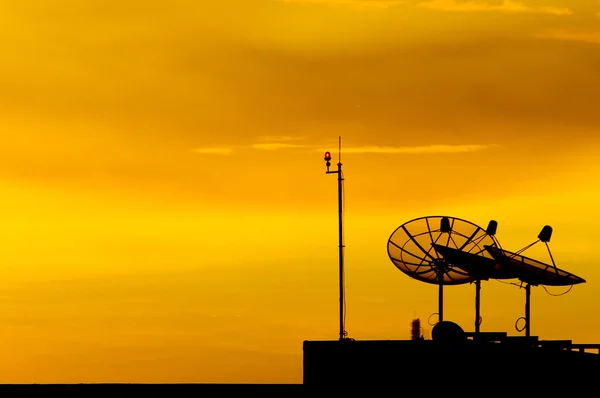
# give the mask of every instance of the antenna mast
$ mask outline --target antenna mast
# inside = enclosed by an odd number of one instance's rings
[[[338,169],[330,172],[331,161],[332,157],[330,152],[325,152],[325,160],[327,168],[326,174],[338,174],[338,217],[339,239],[339,329],[339,340],[342,341],[346,339],[347,333],[345,329],[345,307],[344,284],[344,251],[343,228],[343,178],[341,158],[341,135],[338,142]]]

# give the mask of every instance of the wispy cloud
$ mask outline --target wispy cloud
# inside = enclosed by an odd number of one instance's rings
[[[561,29],[556,29],[537,33],[535,37],[543,39],[565,40],[568,41],[578,41],[582,42],[600,44],[600,31],[596,32],[578,32]]]
[[[333,6],[343,6],[352,8],[357,9],[383,9],[391,7],[397,5],[406,3],[404,0],[279,0],[280,2],[289,3],[319,4]]]
[[[208,148],[196,148],[195,147],[194,152],[202,154],[221,155],[231,155],[233,151],[233,149],[232,148],[220,147],[210,147]]]
[[[489,149],[498,145],[435,145],[423,146],[403,147],[381,146],[373,146],[351,147],[342,148],[342,152],[346,154],[366,154],[370,153],[375,154],[429,154],[452,153],[460,153],[480,151]],[[325,151],[325,149],[318,148],[317,151]]]
[[[567,8],[562,8],[546,6],[529,6],[517,1],[509,0],[505,0],[500,4],[493,4],[483,1],[470,1],[448,0],[432,0],[419,3],[416,7],[433,9],[454,12],[495,12],[518,13],[534,13],[560,15],[572,15],[573,11]]]
[[[306,145],[300,144],[278,143],[266,143],[262,144],[255,144],[251,146],[252,148],[262,150],[275,150],[286,149],[305,148],[308,146]]]
[[[309,145],[291,143],[289,142],[301,140],[305,137],[295,136],[289,136],[284,135],[280,136],[262,136],[258,137],[261,142],[250,146],[254,149],[265,150],[275,150],[286,149],[305,148]]]
[[[343,153],[348,154],[424,154],[463,153],[487,150],[499,146],[494,144],[472,144],[468,145],[437,145],[415,146],[346,146],[342,148]],[[332,149],[327,149],[323,146],[300,144],[285,142],[263,142],[250,145],[244,148],[257,150],[270,151],[301,149],[312,151],[326,152]],[[195,153],[214,155],[229,155],[233,153],[233,148],[221,147],[210,147],[193,149]]]
[[[273,142],[283,142],[299,140],[303,139],[305,137],[289,136],[260,136],[259,139],[260,141]]]

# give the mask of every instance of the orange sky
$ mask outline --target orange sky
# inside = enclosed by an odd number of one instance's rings
[[[595,0],[452,1],[318,0],[122,1],[109,6],[98,0],[0,1],[0,132],[0,216],[3,221],[0,278],[0,349],[3,354],[0,382],[301,382],[303,339],[337,339],[337,218],[335,176],[325,176],[322,151],[335,150],[339,134],[345,146],[348,328],[351,338],[408,338],[410,320],[416,315],[425,321],[437,308],[437,287],[414,281],[394,268],[386,253],[386,241],[397,226],[415,217],[444,214],[486,225],[491,218],[498,220],[502,247],[515,251],[533,241],[544,224],[555,227],[551,247],[558,265],[588,280],[563,297],[551,297],[538,287],[532,294],[532,332],[546,339],[572,339],[583,344],[600,342],[600,322],[591,315],[600,310],[600,253],[595,252],[598,227],[600,123],[596,104],[600,101],[600,3]],[[516,333],[512,324],[523,314],[524,291],[494,281],[482,284],[482,330]],[[447,287],[445,317],[472,331],[474,287]],[[526,253],[548,262],[541,246]]]

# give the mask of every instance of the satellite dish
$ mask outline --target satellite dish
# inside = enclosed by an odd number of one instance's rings
[[[506,268],[502,267],[498,261],[488,252],[484,249],[483,253],[473,253],[454,248],[442,246],[434,243],[435,250],[441,255],[455,266],[465,271],[475,280],[485,281],[491,279],[513,279],[517,277],[517,274]]]
[[[452,264],[468,273],[474,280],[476,289],[475,300],[475,332],[479,333],[482,321],[481,314],[481,281],[485,281],[491,279],[514,279],[516,275],[500,267],[499,262],[494,259],[487,251],[477,254],[435,244],[434,247],[436,251]]]
[[[489,243],[480,244],[487,238],[491,238],[492,243],[490,247],[501,247],[499,242],[495,236],[498,224],[495,220],[491,220],[483,233],[480,228],[476,230],[470,240],[471,244],[464,247],[456,248],[439,244],[433,244],[434,249],[447,260],[457,267],[468,273],[474,280],[503,279],[509,279],[516,278],[514,274],[509,272],[501,267],[496,259],[483,247]]]
[[[396,267],[412,278],[427,283],[439,285],[438,301],[438,322],[443,322],[443,285],[459,285],[478,280],[466,270],[458,266],[450,259],[442,255],[455,251],[473,254],[474,256],[487,255],[484,246],[496,246],[498,241],[479,226],[463,219],[445,216],[430,216],[415,219],[404,223],[393,232],[388,241],[388,255]],[[478,316],[475,324],[479,323]],[[494,261],[491,256],[488,260]]]
[[[532,286],[570,286],[587,282],[583,278],[558,268],[553,265],[549,264],[512,252],[495,247],[485,247],[489,253],[497,259],[501,267],[521,281]]]
[[[514,274],[523,283],[525,283],[526,297],[525,324],[526,336],[530,336],[530,298],[532,286],[571,286],[587,282],[580,277],[556,267],[552,254],[548,245],[553,229],[549,226],[544,226],[536,241],[526,246],[517,252],[513,252],[497,247],[489,245],[484,246],[486,250],[492,257],[497,260],[500,266],[510,274]],[[552,264],[548,264],[522,255],[521,253],[538,242],[544,242],[547,248]],[[522,319],[524,318],[519,318],[517,322]],[[520,331],[524,330],[516,328]]]
[[[480,315],[481,307],[481,281],[492,279],[512,279],[516,277],[514,273],[511,273],[500,267],[499,263],[485,249],[476,244],[488,236],[492,238],[494,243],[493,247],[501,247],[495,236],[498,224],[495,220],[491,220],[485,230],[485,234],[481,233],[473,237],[475,243],[469,247],[464,249],[434,244],[433,246],[437,253],[444,257],[450,263],[466,272],[474,279],[476,288],[475,303],[475,332],[479,333],[482,320]]]

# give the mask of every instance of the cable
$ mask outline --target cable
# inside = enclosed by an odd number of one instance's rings
[[[565,292],[558,294],[554,294],[549,291],[544,285],[541,285],[544,290],[545,290],[547,294],[557,297],[565,295],[570,292],[574,285],[571,285]],[[523,283],[519,284],[512,282],[506,282],[502,280],[497,279],[493,279],[494,281],[506,284],[517,286],[522,289],[522,284]]]
[[[342,255],[345,260],[345,196],[345,178],[343,173],[340,168],[340,174],[342,189]],[[343,316],[344,328],[343,333],[344,337],[348,335],[348,333],[345,329],[347,312],[346,298],[346,294],[344,294],[343,303]],[[342,284],[344,292],[346,291],[345,278],[345,261],[344,262],[344,267],[342,271]]]
[[[433,313],[429,316],[428,321],[429,326],[435,326],[436,323],[432,323],[431,320],[431,319],[434,315],[438,315],[439,318],[439,313],[435,312],[437,313]]]
[[[539,239],[534,242],[528,245],[516,252],[515,252],[513,256],[510,257],[514,257],[518,255],[519,255],[537,243],[541,241]]]
[[[515,286],[522,287],[521,284],[519,284],[512,282],[508,282],[501,280],[497,279],[493,279],[494,281],[499,282],[504,284],[513,285]]]
[[[558,297],[559,296],[565,295],[570,292],[574,285],[571,285],[565,292],[558,294],[556,294],[550,293],[546,287],[547,286],[542,285],[542,286],[546,292],[547,293],[552,296]]]

